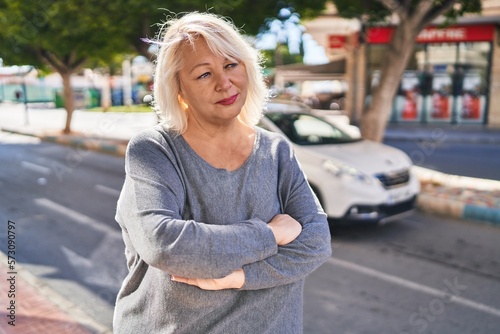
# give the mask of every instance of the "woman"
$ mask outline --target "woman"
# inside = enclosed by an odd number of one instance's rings
[[[155,78],[155,107],[162,120],[161,124],[137,134],[129,143],[126,158],[126,179],[118,202],[116,218],[122,229],[129,272],[117,297],[114,319],[114,333],[302,333],[302,306],[304,278],[324,262],[331,254],[330,237],[325,215],[307,183],[289,143],[282,137],[255,127],[262,114],[262,107],[267,93],[263,80],[257,51],[250,47],[230,22],[211,14],[191,13],[170,22],[160,45]]]

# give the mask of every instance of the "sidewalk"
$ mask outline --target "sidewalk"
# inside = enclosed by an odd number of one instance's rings
[[[414,171],[420,179],[421,185],[421,192],[417,199],[417,207],[423,211],[459,219],[475,221],[481,221],[500,226],[500,181],[482,179],[450,175],[415,166]]]
[[[0,334],[38,334],[42,333],[61,334],[111,334],[112,331],[97,323],[81,310],[47,285],[20,265],[16,264],[13,271],[7,267],[8,257],[0,251],[0,292],[2,296],[2,302],[0,314]]]

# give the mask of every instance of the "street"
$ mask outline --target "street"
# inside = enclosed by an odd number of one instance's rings
[[[446,139],[445,131],[441,137],[436,138],[431,138],[427,141],[384,140],[385,144],[399,148],[408,154],[416,165],[451,174],[495,180],[500,180],[500,150],[498,144],[493,143],[467,142],[455,142]],[[479,168],[470,168],[474,166]]]
[[[500,229],[491,225],[449,219],[416,212],[412,216],[384,226],[357,228],[334,228],[333,233],[333,257],[306,279],[304,321],[306,334],[355,333],[492,333],[498,331],[500,319]],[[0,216],[4,226],[0,229],[1,251],[6,252],[7,221],[16,222],[17,261],[47,283],[55,290],[85,310],[100,323],[111,327],[114,299],[126,272],[123,243],[118,225],[114,220],[116,202],[124,177],[123,158],[42,142],[35,138],[0,132],[0,186],[2,190]],[[462,168],[478,170],[476,161]]]
[[[87,311],[100,322],[110,327],[114,300],[126,271],[123,242],[118,224],[114,220],[114,216],[118,194],[124,178],[123,158],[115,157],[53,144],[41,143],[36,138],[2,133],[0,140],[0,157],[2,164],[0,171],[0,185],[2,190],[1,219],[6,224],[0,231],[0,237],[2,241],[2,251],[6,252],[6,245],[3,241],[6,237],[8,220],[14,221],[16,225],[17,260],[37,276],[46,280],[52,288]]]
[[[378,228],[356,228],[333,230],[333,257],[306,280],[306,320],[305,333],[497,333],[500,320],[500,270],[498,238],[500,234],[499,228],[467,222],[456,221],[417,213],[409,218]]]

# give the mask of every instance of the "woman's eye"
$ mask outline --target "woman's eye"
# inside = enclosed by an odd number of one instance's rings
[[[237,63],[231,63],[225,66],[226,70],[227,69],[235,67],[239,64]]]
[[[198,79],[202,79],[207,77],[211,74],[208,72],[206,72],[204,73],[198,77]]]

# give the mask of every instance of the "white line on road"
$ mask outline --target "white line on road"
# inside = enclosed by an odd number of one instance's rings
[[[487,305],[483,304],[449,293],[446,294],[446,290],[439,290],[415,282],[391,275],[366,267],[345,261],[338,259],[330,258],[329,261],[331,264],[355,271],[370,276],[377,278],[381,280],[395,284],[423,293],[465,306],[487,313],[500,317],[500,310]]]
[[[95,190],[105,194],[117,197],[119,197],[120,193],[121,192],[117,190],[103,185],[98,184],[94,186]]]
[[[37,206],[53,211],[65,216],[72,221],[74,221],[80,224],[109,235],[115,237],[121,238],[120,232],[111,228],[104,223],[95,220],[83,214],[63,206],[46,198],[38,198],[34,200],[34,201]]]
[[[50,168],[39,165],[25,161],[22,161],[21,163],[21,167],[36,172],[46,175],[50,175],[51,174],[51,170]]]

